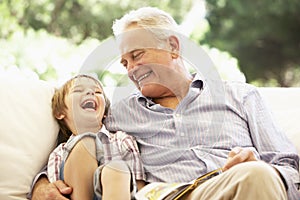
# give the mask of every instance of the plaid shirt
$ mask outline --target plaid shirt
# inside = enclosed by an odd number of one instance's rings
[[[145,180],[145,175],[143,167],[140,156],[139,150],[136,142],[133,136],[128,135],[124,132],[119,131],[113,134],[109,133],[104,127],[98,134],[88,133],[82,134],[75,136],[71,136],[68,141],[57,146],[55,150],[50,154],[48,162],[47,170],[48,178],[50,182],[54,182],[60,179],[60,175],[61,165],[66,159],[69,154],[77,142],[84,137],[94,137],[96,142],[96,146],[97,152],[96,154],[99,165],[103,165],[112,160],[122,159],[126,162],[136,180]]]

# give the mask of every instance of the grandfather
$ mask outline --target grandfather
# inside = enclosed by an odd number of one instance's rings
[[[121,62],[127,70],[129,77],[140,91],[132,95],[112,107],[110,115],[106,118],[106,127],[113,131],[122,130],[136,137],[138,142],[148,182],[160,181],[167,182],[185,182],[190,181],[209,171],[222,167],[225,172],[199,186],[186,198],[199,199],[299,199],[297,188],[299,181],[298,167],[299,159],[295,149],[289,140],[278,128],[273,119],[272,115],[255,87],[248,84],[236,82],[221,82],[206,74],[190,74],[185,66],[181,53],[182,44],[177,24],[169,14],[155,8],[142,8],[131,12],[115,22],[113,26],[114,33],[119,43],[122,55]]]

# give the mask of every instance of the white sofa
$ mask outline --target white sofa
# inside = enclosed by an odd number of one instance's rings
[[[56,123],[51,114],[51,98],[55,89],[46,82],[40,81],[20,79],[16,80],[9,77],[0,77],[0,90],[1,94],[0,103],[1,107],[0,118],[0,132],[1,136],[0,143],[0,158],[1,162],[0,173],[0,199],[5,200],[12,199],[16,200],[26,199],[26,194],[29,190],[32,179],[46,162],[47,156],[55,144],[58,128]],[[296,146],[300,154],[300,88],[260,88],[261,92],[270,106],[273,110],[276,119]],[[107,92],[112,95],[111,89],[107,89]]]

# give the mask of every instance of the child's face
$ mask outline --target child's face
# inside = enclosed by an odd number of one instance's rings
[[[103,95],[103,91],[96,81],[86,77],[80,77],[73,80],[73,83],[69,89],[68,93],[65,97],[65,103],[67,107],[66,114],[64,118],[65,121],[69,127],[73,134],[78,134],[86,132],[98,132],[102,125],[102,119],[104,114],[105,108],[105,100]]]

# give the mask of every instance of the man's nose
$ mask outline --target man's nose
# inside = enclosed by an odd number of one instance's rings
[[[134,62],[128,62],[127,70],[128,72],[133,70],[135,67]]]
[[[132,69],[127,69],[127,72],[128,78],[129,76],[132,80],[136,80],[135,79],[136,68],[134,67],[130,68]]]

